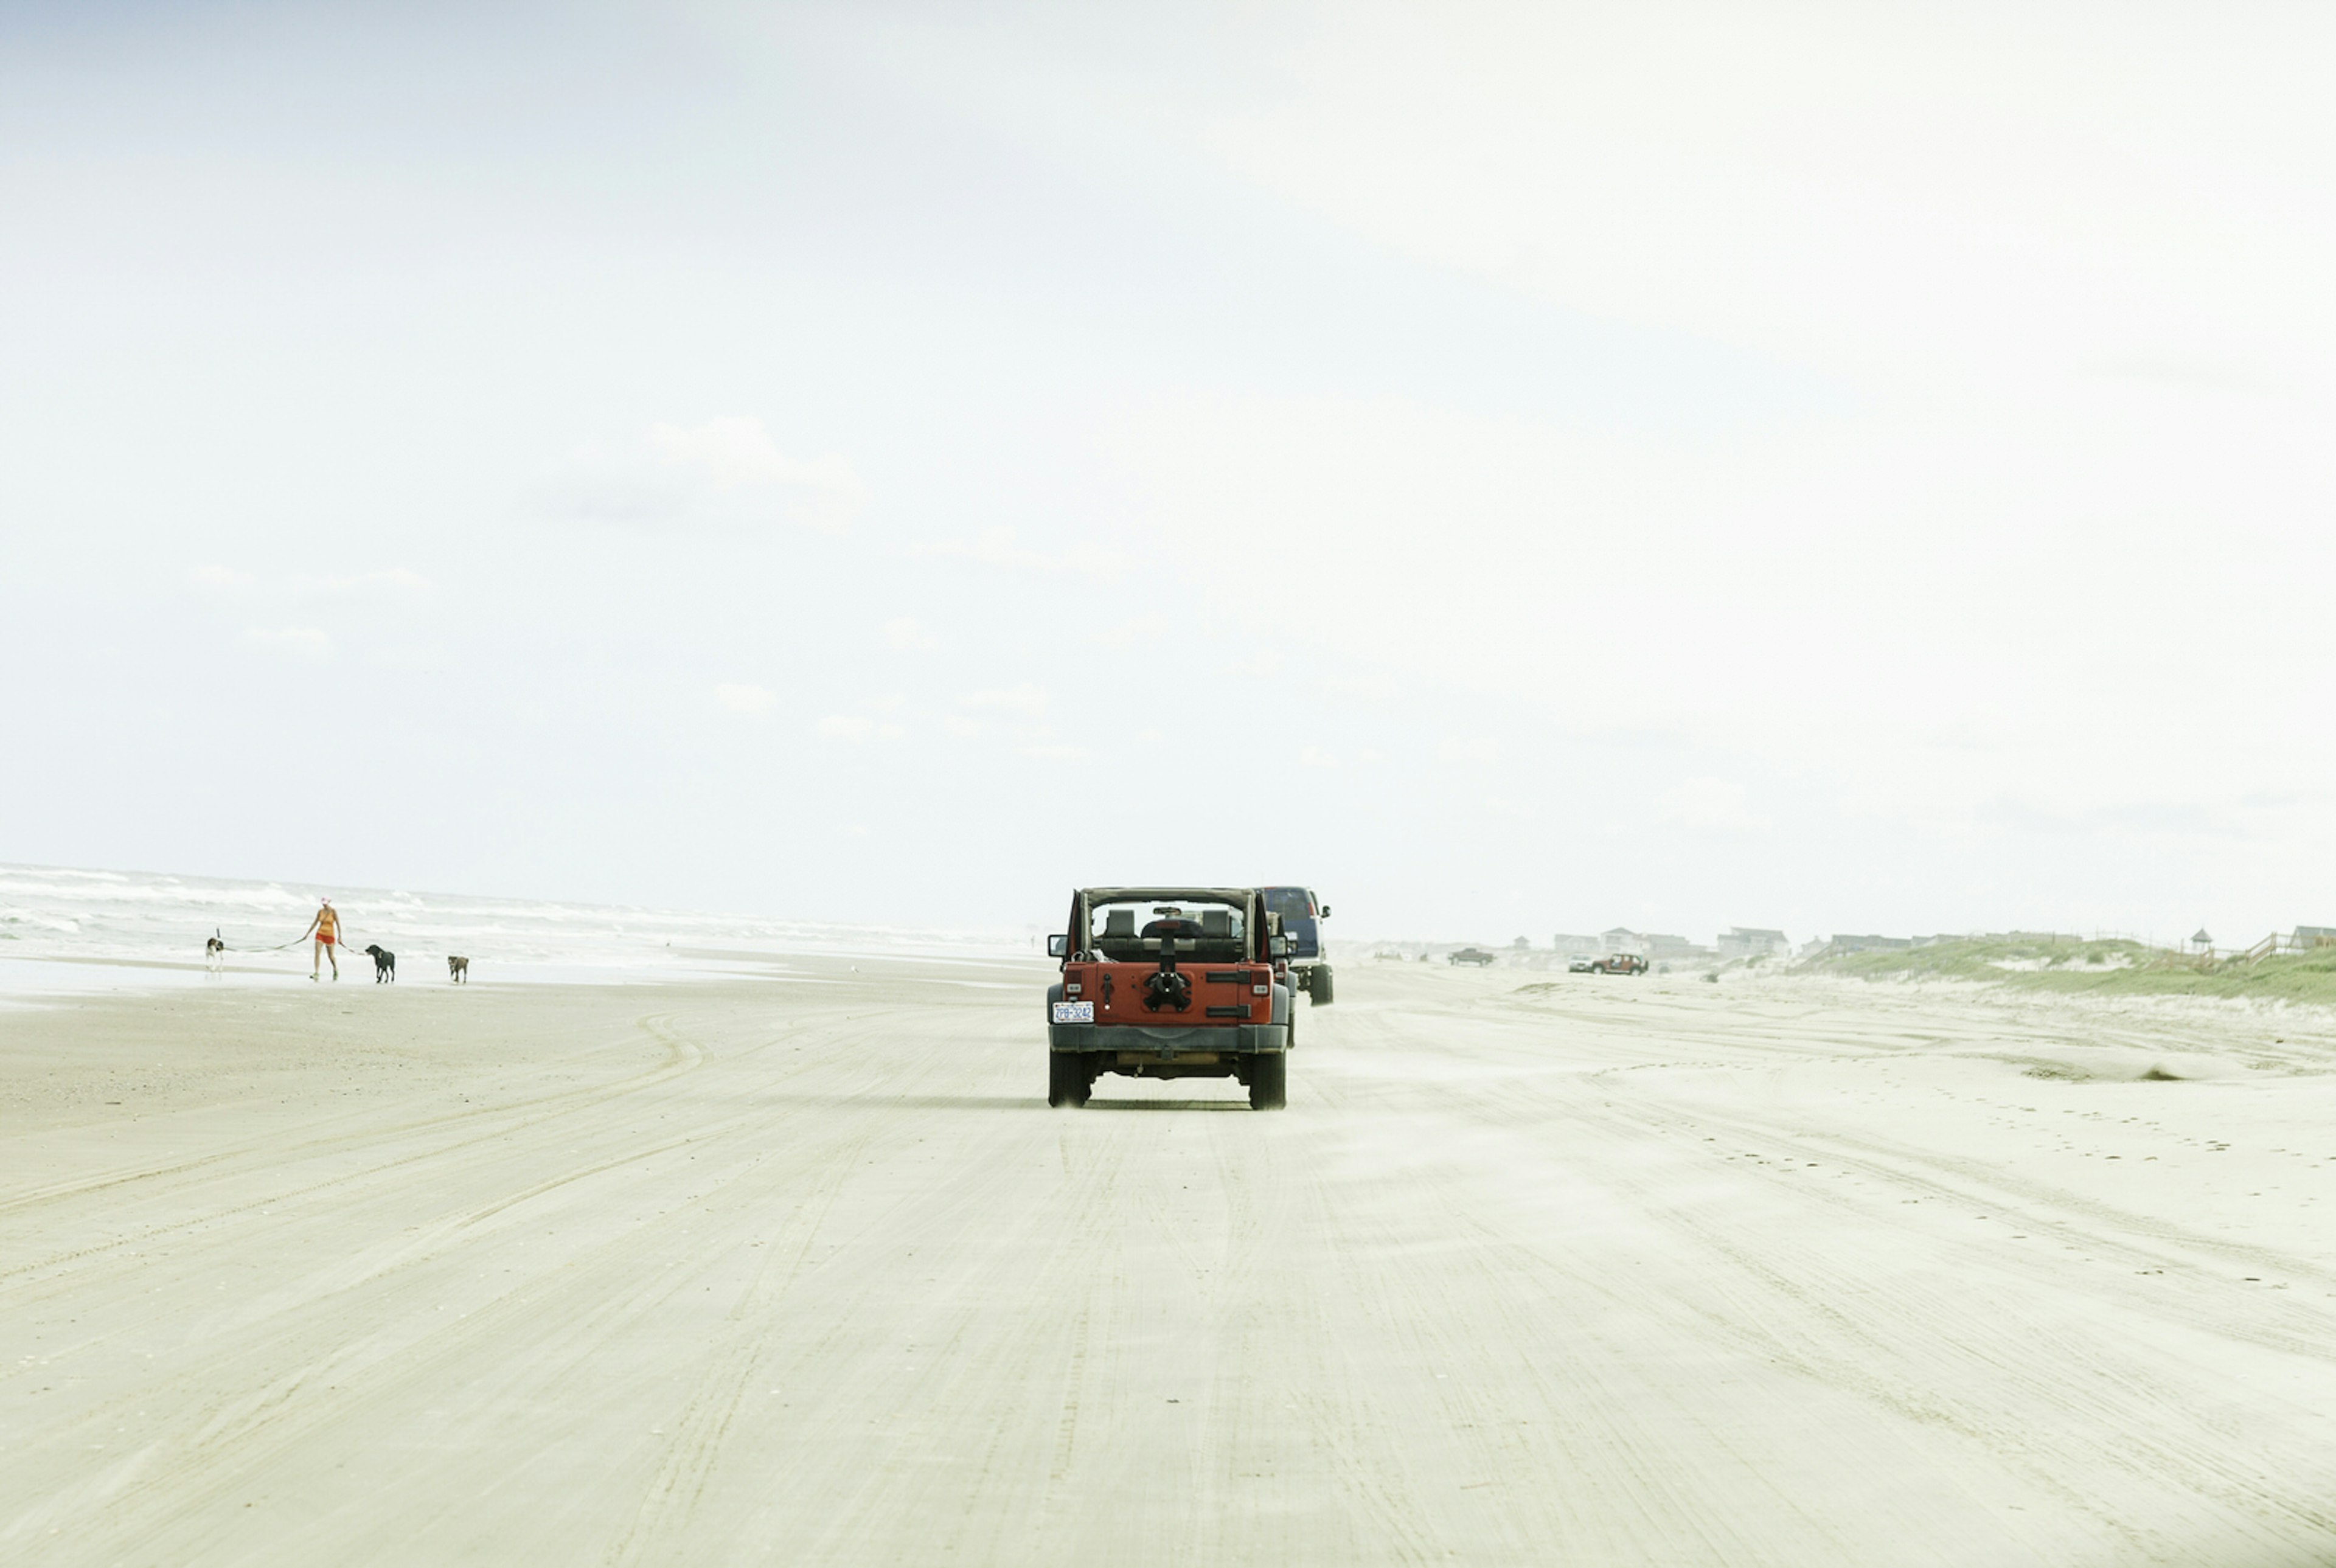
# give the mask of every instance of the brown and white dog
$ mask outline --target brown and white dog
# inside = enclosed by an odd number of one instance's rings
[[[467,972],[470,961],[468,958],[450,955],[447,959],[450,974],[450,982],[467,983]]]
[[[216,929],[213,937],[205,941],[206,968],[216,972],[223,968],[225,943]]]

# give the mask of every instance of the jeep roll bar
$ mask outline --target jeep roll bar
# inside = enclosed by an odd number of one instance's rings
[[[1229,906],[1241,911],[1243,919],[1243,945],[1247,950],[1245,961],[1267,961],[1283,955],[1275,950],[1283,939],[1269,937],[1267,918],[1260,892],[1252,888],[1148,886],[1085,888],[1075,892],[1066,931],[1061,937],[1048,937],[1047,955],[1066,960],[1093,950],[1093,911],[1097,904],[1160,902],[1168,903],[1205,903]]]

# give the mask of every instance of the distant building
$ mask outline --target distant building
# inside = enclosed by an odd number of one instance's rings
[[[1789,942],[1783,931],[1767,929],[1733,927],[1716,940],[1717,955],[1723,959],[1742,959],[1786,953],[1789,950]]]
[[[1625,952],[1644,954],[1645,950],[1645,939],[1643,935],[1627,928],[1612,928],[1601,934],[1599,944],[1601,950],[1608,953]]]
[[[1696,944],[1682,937],[1660,933],[1648,933],[1642,938],[1645,956],[1657,960],[1678,960],[1714,957],[1713,950]]]
[[[2336,927],[2300,926],[2293,930],[2293,945],[2300,949],[2309,949],[2316,947],[2336,945]]]
[[[1552,947],[1555,951],[1564,954],[1587,954],[1598,951],[1601,943],[1598,937],[1585,934],[1558,933],[1552,937]]]

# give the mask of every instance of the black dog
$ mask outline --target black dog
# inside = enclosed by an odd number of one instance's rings
[[[395,980],[395,955],[375,943],[363,950],[374,959],[376,969],[376,983]]]

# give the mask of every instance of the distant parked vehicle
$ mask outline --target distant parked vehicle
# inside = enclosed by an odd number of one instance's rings
[[[1451,964],[1473,964],[1480,967],[1491,965],[1496,961],[1496,954],[1473,947],[1468,947],[1455,951],[1447,956],[1447,962]]]
[[[1646,973],[1649,969],[1648,959],[1642,955],[1628,952],[1619,952],[1606,955],[1593,962],[1591,972],[1638,975]]]
[[[1595,972],[1597,968],[1597,959],[1590,955],[1574,955],[1570,959],[1568,965],[1568,973],[1589,973]]]

